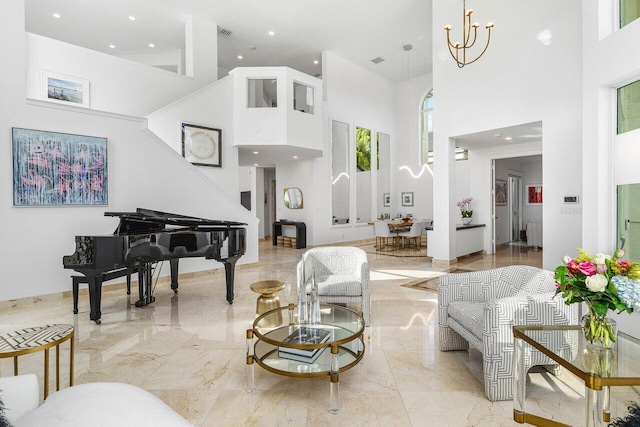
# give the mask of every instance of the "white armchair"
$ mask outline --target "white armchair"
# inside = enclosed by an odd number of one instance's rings
[[[320,247],[311,249],[305,252],[297,266],[297,275],[298,293],[305,292],[310,294],[312,277],[314,273],[318,289],[319,302],[332,303],[355,303],[360,305],[366,326],[370,324],[370,296],[369,292],[370,272],[366,253],[360,248],[343,246],[335,247]]]
[[[0,394],[6,409],[5,415],[13,427],[37,427],[44,426],[51,427],[96,426],[109,427],[134,426],[179,427],[193,426],[153,394],[133,385],[113,382],[101,382],[82,384],[63,389],[54,393],[47,398],[42,405],[39,405],[39,389],[37,377],[33,374],[0,378]]]
[[[484,271],[444,275],[439,280],[438,298],[440,351],[467,350],[470,345],[482,352],[485,393],[490,401],[513,399],[513,337],[512,326],[517,325],[555,325],[578,324],[577,305],[565,305],[560,295],[553,297],[556,287],[553,273],[533,267],[517,265]],[[557,375],[559,368],[551,360],[535,349],[528,349],[526,356],[526,369],[538,365],[548,365]],[[577,349],[570,343],[556,343],[558,351],[573,353]]]

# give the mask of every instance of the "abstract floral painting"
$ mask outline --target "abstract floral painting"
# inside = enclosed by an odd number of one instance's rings
[[[13,165],[13,206],[101,205],[108,205],[108,197],[107,139],[103,138],[17,128],[12,128]]]

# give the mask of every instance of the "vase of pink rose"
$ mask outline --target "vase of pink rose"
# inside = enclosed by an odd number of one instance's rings
[[[620,259],[625,255],[624,249],[616,250],[612,256],[600,253],[592,256],[579,247],[579,254],[575,259],[567,256],[563,259],[564,265],[557,267],[555,271],[555,277],[557,285],[557,293],[561,293],[567,305],[582,302],[586,304],[588,311],[581,320],[582,329],[585,337],[590,343],[598,347],[611,348],[616,340],[616,322],[607,315],[612,310],[630,313],[636,309],[640,309],[640,263]]]

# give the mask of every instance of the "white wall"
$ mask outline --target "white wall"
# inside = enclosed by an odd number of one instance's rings
[[[239,67],[229,72],[233,80],[233,91],[234,99],[233,103],[235,143],[236,146],[248,145],[252,146],[261,145],[283,145],[316,150],[322,150],[323,139],[322,116],[322,81],[295,70],[285,67]],[[248,79],[272,79],[277,80],[277,108],[247,108],[247,101],[249,94]],[[304,113],[293,110],[293,85],[294,81],[304,84],[314,89],[314,114]]]
[[[215,23],[201,20],[199,25],[193,26],[197,42],[192,50],[194,55],[207,57],[206,61],[200,61],[192,78],[143,64],[30,33],[26,34],[28,57],[26,97],[33,99],[42,99],[40,70],[42,70],[89,80],[90,84],[90,108],[96,110],[142,117],[204,86],[217,80],[217,27]],[[25,0],[17,0],[21,5]]]
[[[452,158],[454,144],[449,138],[481,131],[537,121],[543,122],[543,182],[545,193],[543,212],[545,250],[543,257],[543,267],[552,269],[558,264],[564,255],[573,251],[582,241],[581,215],[560,215],[564,194],[582,194],[582,183],[574,177],[582,177],[582,54],[576,47],[576,35],[581,33],[581,21],[566,18],[580,16],[582,2],[575,0],[562,1],[542,0],[534,3],[522,1],[486,0],[476,11],[475,17],[481,22],[492,21],[496,24],[488,50],[480,60],[459,70],[447,51],[442,28],[448,24],[453,25],[452,35],[459,34],[460,3],[434,2],[434,64],[433,79],[437,92],[436,123],[434,136],[436,157]],[[436,162],[434,185],[434,238],[429,245],[436,245],[435,259],[447,261],[456,258],[452,232],[458,213],[455,204],[455,175],[450,172],[451,162]],[[480,181],[473,173],[470,194],[479,202],[474,207],[474,213],[479,208],[485,224],[491,219],[483,212],[491,212],[488,200],[492,184],[488,168]],[[550,44],[543,43],[542,33],[551,35]],[[479,43],[483,43],[486,32],[481,28]]]
[[[0,300],[5,300],[67,291],[71,289],[70,276],[75,273],[62,267],[62,256],[72,254],[75,248],[74,235],[86,235],[111,234],[117,225],[117,219],[103,217],[104,211],[126,211],[141,207],[217,219],[237,220],[248,223],[247,252],[238,262],[257,262],[257,220],[235,201],[227,198],[224,193],[178,155],[144,129],[144,120],[128,117],[97,113],[82,108],[62,107],[45,102],[25,101],[26,88],[25,69],[27,62],[27,38],[24,31],[24,2],[16,1],[5,4],[0,19],[0,57],[12,59],[3,63],[3,71],[0,75],[0,90],[3,95],[0,105],[0,133],[3,137],[0,173],[0,215],[2,219],[0,231],[6,244],[0,248],[0,260],[4,283],[0,288]],[[109,206],[84,207],[12,208],[11,127],[18,127],[103,137],[108,138],[109,154]],[[191,258],[181,263],[181,272],[223,267],[219,263]],[[94,55],[88,54],[85,60],[89,63]],[[169,274],[166,267],[162,274]]]
[[[637,160],[640,156],[640,147],[637,142],[640,135],[639,130],[616,136],[616,88],[640,79],[640,56],[628,53],[637,51],[637,42],[640,38],[640,20],[635,21],[619,30],[615,28],[615,20],[608,19],[613,2],[585,2],[583,6],[583,53],[584,57],[583,110],[583,171],[583,187],[587,190],[583,194],[583,236],[582,247],[589,252],[612,253],[616,247],[616,185],[640,182],[640,170],[637,166]],[[624,314],[615,317],[620,330],[640,337],[640,323],[635,312],[632,316]],[[575,250],[567,253],[574,256]]]
[[[230,78],[224,78],[201,89],[151,114],[147,118],[149,128],[157,135],[170,147],[178,153],[182,154],[181,122],[209,127],[221,130],[222,146],[222,167],[215,167],[197,166],[196,168],[220,187],[234,200],[239,203],[240,197],[238,158],[237,148],[233,145],[234,137],[233,131],[232,102],[232,83]]]
[[[183,74],[183,51],[180,49],[176,49],[171,52],[153,53],[122,55],[114,55],[120,58],[130,61],[132,61],[174,72],[178,74]]]
[[[396,115],[396,104],[388,100],[394,100],[396,95],[396,84],[361,67],[356,65],[329,51],[324,51],[323,56],[323,81],[325,97],[324,112],[324,157],[312,161],[312,169],[314,178],[312,190],[314,206],[313,216],[316,220],[312,231],[311,244],[317,245],[336,242],[373,238],[372,226],[365,224],[332,225],[331,188],[331,141],[330,120],[337,120],[349,124],[353,140],[356,126],[364,127],[371,130],[374,136],[376,131],[390,135],[393,166],[393,153],[397,150],[395,125]],[[355,202],[355,180],[351,179],[351,197]],[[305,195],[305,207],[308,200]],[[278,177],[282,176],[278,170]],[[308,228],[308,240],[310,235]]]
[[[286,219],[290,221],[304,222],[306,226],[307,236],[307,246],[315,245],[313,238],[316,226],[318,206],[317,201],[318,198],[314,191],[315,181],[318,177],[309,172],[313,167],[314,160],[301,160],[277,164],[275,172],[276,178],[276,192],[275,196],[276,204],[276,213],[277,219]],[[303,197],[303,209],[290,209],[285,206],[283,197],[284,188],[297,187],[302,191]],[[291,237],[295,237],[295,228],[291,227],[283,227],[283,235]],[[330,217],[326,219],[328,223]]]
[[[396,100],[397,111],[396,115],[398,135],[392,139],[392,178],[393,184],[391,213],[393,217],[397,212],[410,213],[416,218],[421,219],[433,219],[433,186],[432,165],[427,170],[421,165],[420,146],[420,109],[422,100],[429,90],[434,89],[434,103],[437,104],[438,92],[432,85],[432,74],[426,74],[398,84]],[[401,207],[401,192],[414,192],[414,207]],[[400,170],[403,166],[409,168]],[[434,123],[438,118],[434,117]]]

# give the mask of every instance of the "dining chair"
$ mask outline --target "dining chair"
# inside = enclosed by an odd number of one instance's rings
[[[411,227],[408,231],[400,232],[398,236],[402,238],[402,247],[405,248],[405,240],[413,241],[413,244],[416,249],[419,248],[419,239],[421,239],[422,232],[423,226],[423,222],[419,221],[414,221]]]
[[[374,221],[374,234],[376,238],[376,249],[381,250],[385,248],[388,244],[389,237],[393,242],[392,246],[395,251],[395,242],[399,233],[391,232],[390,228],[387,222],[379,220],[376,221]]]

